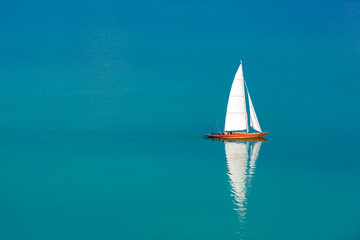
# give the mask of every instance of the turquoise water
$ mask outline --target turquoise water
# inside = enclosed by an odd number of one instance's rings
[[[0,51],[0,239],[10,240],[29,239],[216,239],[360,239],[360,181],[358,156],[360,68],[360,5],[358,1],[170,1],[37,1],[5,1],[0,2]],[[268,142],[220,142],[202,138],[203,134],[223,129],[228,93],[241,58],[243,62],[244,74],[262,129],[269,132]]]
[[[243,176],[247,177],[247,184],[237,190],[232,184],[231,174],[236,175],[237,169],[228,167],[228,162],[237,161],[245,152],[238,148],[225,150],[226,143],[204,139],[197,135],[169,135],[133,137],[115,133],[79,133],[70,136],[59,132],[47,132],[29,136],[33,140],[19,143],[8,136],[1,146],[1,168],[0,233],[3,239],[284,239],[358,239],[360,208],[358,202],[360,196],[358,171],[360,164],[357,160],[356,139],[333,139],[326,137],[307,138],[300,136],[293,138],[271,134],[270,141],[262,143],[259,155],[252,167],[252,175],[249,166]],[[246,193],[241,200],[235,198],[242,192]],[[239,154],[231,158],[225,154]],[[231,143],[238,145],[247,143]]]

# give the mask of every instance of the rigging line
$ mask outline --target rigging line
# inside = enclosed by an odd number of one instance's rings
[[[242,81],[244,81],[246,89],[249,95],[249,92],[245,79]]]

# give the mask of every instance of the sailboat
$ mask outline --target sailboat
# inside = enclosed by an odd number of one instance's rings
[[[224,138],[228,139],[243,138],[250,138],[261,137],[269,133],[267,132],[262,132],[258,119],[256,115],[255,110],[250,97],[249,91],[247,87],[244,79],[242,65],[242,61],[240,61],[240,65],[235,75],[232,85],[229,97],[227,108],[225,124],[225,128],[223,132],[218,134],[211,134],[203,135],[212,138]],[[247,92],[250,117],[250,125],[256,132],[249,132],[248,118],[246,102],[245,87]]]

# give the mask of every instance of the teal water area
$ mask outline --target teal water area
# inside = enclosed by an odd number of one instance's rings
[[[360,168],[358,148],[360,110],[359,105],[360,77],[360,5],[358,0],[297,0],[291,1],[205,0],[129,0],[47,1],[1,0],[0,8],[0,240],[127,239],[268,239],[360,240]],[[221,142],[204,139],[201,135],[223,130],[229,90],[240,61],[243,60],[244,75],[262,130],[269,132],[267,143]]]
[[[224,142],[205,139],[197,135],[164,135],[155,137],[148,135],[134,137],[113,133],[77,133],[75,138],[58,132],[31,134],[31,141],[18,143],[9,136],[2,140],[0,155],[0,186],[1,190],[0,209],[0,235],[2,239],[233,239],[359,239],[360,208],[358,202],[360,196],[357,151],[356,138],[338,139],[321,136],[310,138],[302,136],[290,138],[273,134],[268,142]],[[259,152],[254,152],[254,146],[260,143]]]

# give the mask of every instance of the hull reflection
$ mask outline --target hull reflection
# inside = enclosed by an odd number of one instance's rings
[[[236,211],[239,218],[240,222],[244,222],[246,214],[247,206],[247,196],[249,191],[251,187],[251,181],[254,175],[256,166],[256,161],[258,158],[262,142],[267,140],[263,138],[256,141],[252,140],[253,141],[239,141],[227,140],[223,141],[225,146],[225,152],[227,161],[228,171],[228,176],[229,176],[232,195],[234,199],[234,210]]]

